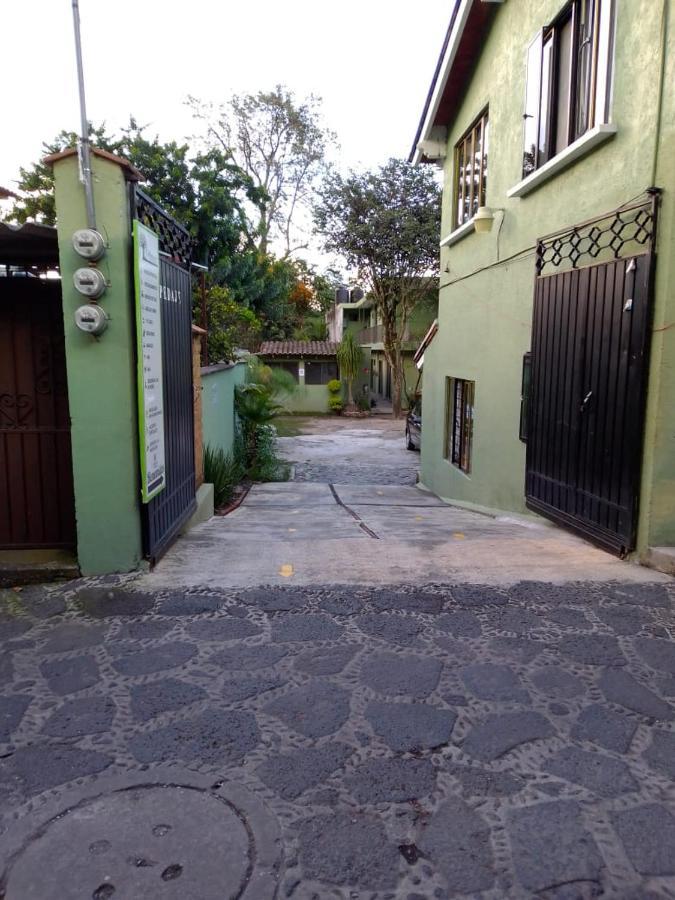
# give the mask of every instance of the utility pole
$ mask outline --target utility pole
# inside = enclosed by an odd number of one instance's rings
[[[80,178],[84,186],[86,203],[87,225],[91,229],[96,229],[96,224],[92,180],[90,150],[88,131],[88,122],[86,110],[85,93],[80,27],[79,0],[72,0],[73,19],[77,68],[81,124],[79,146],[79,158],[81,174]]]

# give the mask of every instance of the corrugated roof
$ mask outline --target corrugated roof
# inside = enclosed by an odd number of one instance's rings
[[[288,340],[284,341],[267,341],[262,343],[258,352],[260,356],[335,356],[337,347],[337,344],[329,341],[303,341]]]
[[[28,266],[32,265],[45,266],[58,266],[58,245],[56,228],[50,226],[33,223],[28,223],[21,225],[16,225],[0,222],[0,264]]]

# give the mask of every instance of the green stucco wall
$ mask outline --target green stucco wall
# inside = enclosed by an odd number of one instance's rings
[[[204,447],[221,448],[226,454],[231,451],[234,443],[235,429],[234,394],[236,386],[244,383],[246,374],[246,363],[238,363],[233,365],[208,367],[201,370],[202,388],[202,418]]]
[[[675,321],[675,232],[673,196],[675,185],[675,75],[672,48],[666,66],[662,122],[657,121],[663,1],[659,0],[617,0],[613,99],[609,118],[619,128],[615,136],[523,198],[509,199],[506,192],[521,179],[522,137],[526,47],[535,35],[564,6],[562,0],[510,0],[498,7],[492,27],[482,42],[481,55],[449,133],[443,206],[442,238],[452,231],[453,146],[488,103],[490,122],[489,167],[486,204],[497,210],[492,231],[486,235],[471,233],[441,252],[442,282],[438,314],[439,331],[425,355],[422,460],[422,481],[441,497],[488,508],[524,511],[525,446],[518,439],[522,356],[530,347],[534,262],[532,254],[475,275],[476,271],[534,246],[536,238],[619,207],[654,184],[665,189],[659,224],[651,363],[638,546],[675,543],[675,330],[670,324]],[[445,394],[449,375],[476,381],[472,471],[468,477],[443,459],[446,427]],[[671,49],[675,43],[672,17],[666,37]]]
[[[290,395],[283,395],[279,397],[279,403],[284,406],[286,412],[293,414],[323,414],[328,412],[328,405],[329,393],[326,385],[305,385],[304,376],[299,376],[299,380],[295,391]],[[299,371],[306,359],[299,357],[294,359],[288,358],[284,361],[296,363]],[[260,357],[262,361],[267,365],[274,368],[275,358]],[[321,361],[325,359],[307,357],[308,361]],[[336,362],[333,356],[331,361]]]
[[[326,385],[309,385],[299,384],[291,396],[284,396],[280,398],[280,402],[289,413],[301,414],[324,413],[328,413],[328,401],[329,395]]]
[[[106,332],[98,339],[80,332],[74,324],[74,310],[86,301],[73,287],[73,271],[86,263],[72,250],[71,237],[75,230],[86,226],[84,191],[78,179],[77,157],[71,156],[54,163],[60,266],[62,276],[65,340],[67,364],[79,564],[83,575],[134,570],[142,559],[136,394],[134,301],[130,268],[130,228],[126,185],[122,167],[94,156],[92,162],[97,226],[110,244],[98,266],[110,283],[100,303],[111,318]]]

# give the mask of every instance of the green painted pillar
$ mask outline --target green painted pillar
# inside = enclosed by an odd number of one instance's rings
[[[126,161],[92,153],[92,163],[97,229],[109,244],[104,257],[96,264],[109,284],[100,302],[110,318],[107,329],[98,339],[82,332],[74,324],[74,311],[87,300],[73,288],[73,272],[87,263],[74,252],[71,241],[74,231],[87,226],[84,189],[79,180],[77,155],[70,151],[47,158],[54,168],[59,253],[63,290],[63,300],[79,566],[83,575],[130,571],[137,568],[142,558],[142,545],[136,388],[134,302],[131,268],[131,244],[127,179],[136,174]]]

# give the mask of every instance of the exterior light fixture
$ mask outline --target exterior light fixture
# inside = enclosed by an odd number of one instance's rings
[[[473,220],[476,233],[487,233],[491,231],[494,220],[494,212],[492,208],[485,206],[483,206],[478,208]]]

